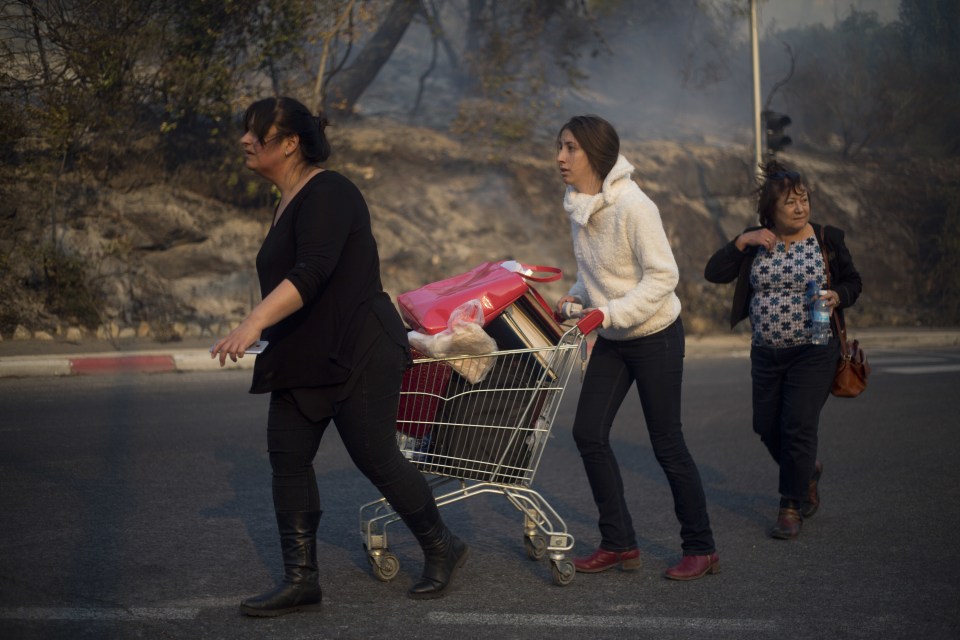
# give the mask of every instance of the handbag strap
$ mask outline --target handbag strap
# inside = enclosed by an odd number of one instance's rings
[[[830,289],[830,271],[828,258],[825,249],[825,231],[826,225],[820,226],[820,240],[819,244],[823,258],[824,263],[827,289]]]
[[[551,282],[558,280],[562,277],[562,270],[557,267],[538,265],[530,265],[513,260],[508,260],[500,263],[500,266],[509,271],[517,273],[526,279],[531,281],[544,283]],[[535,275],[539,273],[548,275]]]
[[[840,341],[841,357],[846,360],[852,359],[848,346],[845,328],[840,326],[839,322],[835,314],[832,314],[832,321],[837,330]]]
[[[838,317],[836,313],[831,312],[831,320],[835,328],[840,341],[841,354],[843,359],[850,359],[849,347],[848,346],[845,328],[840,325]],[[830,268],[825,246],[825,231],[826,225],[820,226],[820,247],[822,254],[824,263],[826,279],[827,289],[830,289]]]

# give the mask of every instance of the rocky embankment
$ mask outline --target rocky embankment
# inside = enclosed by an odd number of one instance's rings
[[[2,339],[80,340],[137,338],[164,341],[220,335],[241,318],[259,298],[253,263],[270,216],[269,204],[256,211],[238,209],[188,191],[157,184],[138,189],[91,189],[75,184],[57,226],[58,242],[85,265],[89,292],[98,320],[85,326],[75,318],[50,316],[29,286],[5,294]],[[370,204],[380,248],[384,286],[392,295],[462,271],[480,262],[510,258],[564,268],[564,280],[541,288],[547,299],[562,295],[576,273],[562,201],[563,188],[554,165],[552,144],[491,152],[431,130],[383,120],[362,120],[336,129],[333,140],[335,152],[328,166],[349,176],[361,187]],[[725,331],[730,288],[707,284],[702,277],[703,264],[713,251],[753,221],[751,150],[735,145],[624,140],[623,152],[637,168],[636,181],[657,202],[681,270],[680,292],[688,334]],[[862,327],[913,324],[907,313],[915,270],[913,242],[903,225],[880,203],[871,201],[879,176],[867,169],[797,152],[784,156],[806,173],[813,190],[813,218],[848,230],[848,242],[867,286],[850,320]],[[38,276],[16,258],[17,247],[39,244],[38,233],[50,234],[49,225],[27,225],[15,216],[2,237],[13,282],[29,283]]]

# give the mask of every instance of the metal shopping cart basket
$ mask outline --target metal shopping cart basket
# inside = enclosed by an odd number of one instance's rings
[[[404,377],[396,432],[401,451],[426,475],[439,508],[479,494],[500,493],[523,514],[524,545],[529,559],[540,560],[548,553],[554,584],[567,586],[574,578],[575,566],[564,554],[574,547],[574,539],[559,514],[531,486],[568,380],[575,366],[586,362],[586,336],[602,322],[602,314],[594,311],[564,333],[556,347],[499,351],[487,355],[446,358],[418,358]],[[361,532],[367,556],[376,577],[383,581],[393,580],[400,568],[398,557],[388,549],[387,526],[401,519],[384,498],[360,507]],[[489,368],[480,382],[469,383],[469,372]]]

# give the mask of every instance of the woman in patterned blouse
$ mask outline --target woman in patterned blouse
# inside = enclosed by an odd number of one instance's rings
[[[839,356],[839,339],[835,334],[826,345],[812,344],[810,309],[813,300],[806,294],[812,281],[817,290],[828,289],[824,298],[843,327],[842,309],[854,305],[863,285],[839,229],[810,222],[809,192],[800,173],[788,170],[774,159],[763,166],[763,179],[759,188],[757,209],[761,226],[749,228],[714,254],[705,267],[705,279],[718,284],[737,280],[731,315],[731,328],[748,315],[752,326],[751,361],[753,408],[753,428],[779,467],[780,509],[771,536],[782,540],[798,537],[803,519],[813,517],[820,504],[818,485],[823,467],[817,456],[819,416],[829,392]]]

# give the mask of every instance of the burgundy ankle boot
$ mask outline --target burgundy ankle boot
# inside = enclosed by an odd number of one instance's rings
[[[596,573],[604,571],[618,565],[624,570],[633,570],[641,567],[642,563],[638,548],[622,552],[609,551],[599,548],[588,557],[576,558],[573,561],[577,572],[586,573]]]
[[[664,576],[669,579],[684,581],[694,580],[702,577],[707,574],[715,574],[720,573],[719,558],[717,553],[702,555],[684,555],[681,562],[665,571]]]

